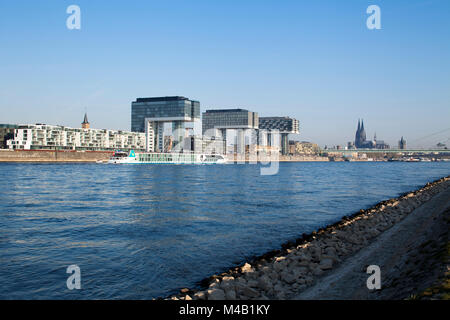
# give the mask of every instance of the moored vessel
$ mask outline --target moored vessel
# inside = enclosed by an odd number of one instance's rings
[[[223,164],[227,162],[224,156],[219,154],[210,154],[188,153],[157,153],[147,152],[137,153],[132,150],[127,154],[123,152],[114,153],[114,155],[109,159],[108,163],[113,164]]]

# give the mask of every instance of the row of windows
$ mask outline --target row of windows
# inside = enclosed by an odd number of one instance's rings
[[[150,154],[138,154],[139,160],[139,161],[148,162],[168,162],[166,161],[175,162],[194,162],[195,160],[195,155],[191,154],[182,154],[184,153],[176,154],[178,153],[170,154],[161,154],[154,153]]]
[[[153,118],[173,117],[185,117],[200,118],[200,103],[187,100],[177,101],[150,103],[132,103],[131,126],[131,130],[135,132],[145,132],[145,118],[155,117]]]

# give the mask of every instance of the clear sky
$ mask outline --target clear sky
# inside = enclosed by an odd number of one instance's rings
[[[208,108],[245,108],[259,112],[260,116],[291,116],[300,120],[302,139],[328,145],[343,144],[353,141],[358,118],[364,118],[367,135],[372,138],[376,130],[377,137],[395,146],[402,135],[408,140],[408,146],[425,146],[450,139],[450,130],[433,136],[432,134],[450,128],[450,0],[349,0],[271,1],[257,0],[124,1],[0,0],[0,123],[46,123],[79,127],[86,109],[92,127],[130,130],[131,101],[137,97],[179,95],[200,101],[202,111]],[[81,30],[69,30],[66,26],[66,7],[76,3],[81,9]],[[381,9],[381,30],[369,30],[366,26],[366,7],[376,3]]]

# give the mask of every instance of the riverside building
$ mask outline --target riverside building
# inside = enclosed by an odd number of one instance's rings
[[[6,149],[7,147],[7,140],[11,139],[15,136],[14,135],[15,130],[18,126],[14,124],[0,124],[0,149]]]
[[[260,140],[259,144],[264,145],[271,145],[272,141],[271,137],[272,133],[270,132],[278,132],[281,137],[281,153],[286,156],[289,152],[289,143],[288,134],[299,134],[299,121],[293,118],[287,117],[259,117],[259,128],[264,135],[260,134]]]
[[[70,127],[41,124],[27,124],[23,125],[18,125],[14,134],[14,138],[7,142],[9,149],[30,150],[83,150],[87,151],[118,150],[145,150],[145,133],[99,129],[70,128]]]
[[[225,142],[222,138],[218,137],[211,137],[205,136],[193,135],[186,138],[185,137],[183,149],[185,151],[190,151],[195,153],[216,154],[225,154]]]
[[[259,120],[258,113],[243,109],[217,109],[213,110],[206,110],[202,115],[202,131],[204,136],[211,137],[217,137],[223,139],[225,142],[225,148],[224,152],[226,152],[227,131],[231,129],[236,130],[235,153],[242,153],[247,149],[246,146],[251,145],[256,145],[256,134],[259,124]]]
[[[172,132],[174,136],[174,144],[182,143],[188,132],[184,127],[184,123],[199,121],[200,117],[200,102],[180,96],[171,96],[167,97],[160,97],[138,98],[131,105],[131,131],[136,132],[147,133],[147,151],[152,152],[162,152],[164,149],[164,123],[172,123]]]
[[[298,141],[290,141],[289,144],[289,153],[293,155],[307,155],[318,154],[320,153],[320,149],[318,145],[314,143],[305,141],[300,142]]]

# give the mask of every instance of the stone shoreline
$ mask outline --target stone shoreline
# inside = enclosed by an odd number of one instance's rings
[[[450,187],[450,175],[430,183],[419,189],[389,200],[383,201],[368,209],[360,211],[352,215],[343,217],[340,221],[310,234],[304,234],[299,239],[282,245],[282,249],[272,251],[255,258],[241,266],[235,267],[219,275],[214,275],[202,281],[200,290],[182,289],[179,294],[165,298],[171,300],[249,300],[290,299],[294,298],[300,293],[314,284],[318,278],[327,273],[339,265],[342,261],[356,253],[373,241],[379,235],[407,216],[411,212],[429,200],[436,194]]]

